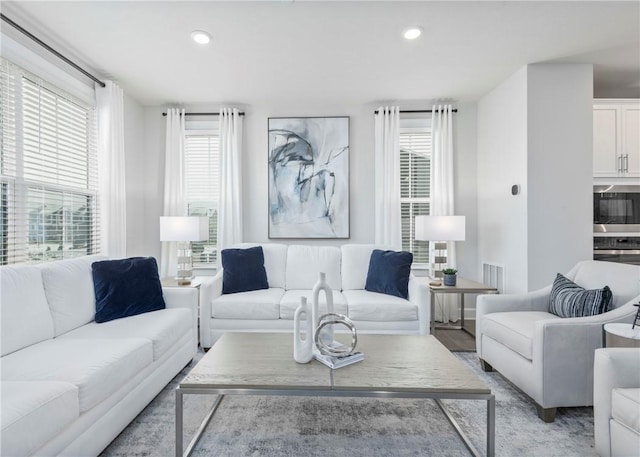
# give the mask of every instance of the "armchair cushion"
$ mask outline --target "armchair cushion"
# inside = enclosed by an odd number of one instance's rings
[[[612,300],[612,293],[609,287],[605,286],[601,289],[597,289],[587,290],[562,275],[558,273],[551,289],[549,312],[561,317],[580,317],[597,315],[606,312],[611,304]]]
[[[555,319],[559,319],[558,316],[546,312],[526,311],[519,312],[503,312],[486,314],[480,322],[482,334],[500,343],[528,360],[532,360],[533,356],[533,339],[535,323],[542,320]]]

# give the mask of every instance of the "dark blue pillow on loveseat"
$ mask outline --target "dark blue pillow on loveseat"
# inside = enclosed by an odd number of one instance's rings
[[[158,272],[157,261],[152,257],[135,257],[125,259],[101,261],[92,263],[92,271],[96,303],[95,322],[101,323],[121,318],[158,310],[166,308]]]
[[[227,294],[265,289],[269,289],[264,262],[264,254],[261,246],[242,249],[234,248],[221,250],[221,256],[223,271],[223,286],[222,293]]]
[[[413,257],[412,253],[404,251],[395,251],[387,250],[385,251],[374,249],[371,254],[368,272],[364,290],[396,296],[406,299],[408,298],[408,285]]]

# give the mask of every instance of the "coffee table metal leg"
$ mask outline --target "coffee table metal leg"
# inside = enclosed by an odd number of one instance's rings
[[[211,420],[220,403],[224,397],[224,395],[218,395],[206,417],[204,418],[194,436],[185,450],[182,452],[183,440],[183,394],[178,387],[176,390],[176,457],[186,457],[190,456],[199,440],[202,436],[204,431]]]
[[[176,390],[176,404],[175,408],[176,420],[175,426],[176,428],[176,457],[182,457],[183,447],[183,395],[179,387]]]
[[[495,456],[495,396],[491,394],[491,396],[487,402],[487,456],[491,457]]]
[[[480,457],[481,454],[478,452],[469,439],[465,434],[455,419],[445,407],[441,400],[436,398],[435,401],[437,405],[438,405],[454,428],[457,433],[467,448],[474,457]]]

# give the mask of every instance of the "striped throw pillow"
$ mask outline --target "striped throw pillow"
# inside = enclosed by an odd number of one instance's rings
[[[600,289],[587,290],[558,273],[551,290],[550,297],[549,312],[561,317],[581,317],[601,314],[607,311],[612,301],[612,293],[608,285]]]

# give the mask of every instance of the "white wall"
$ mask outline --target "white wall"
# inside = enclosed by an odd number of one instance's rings
[[[478,178],[477,182],[478,222],[478,276],[482,262],[495,263],[504,266],[505,276],[504,292],[510,293],[527,290],[527,182],[527,162],[526,158],[527,144],[527,91],[527,68],[522,68],[492,91],[480,99],[478,106],[477,135],[477,162]],[[521,193],[516,196],[511,196],[511,188],[513,184],[520,185]]]
[[[528,141],[527,165],[528,197],[528,284],[530,289],[540,288],[551,283],[558,272],[567,273],[578,261],[592,259],[593,244],[592,213],[592,197],[593,91],[593,66],[589,64],[537,64],[527,66],[528,74],[527,96],[528,100],[527,119]]]
[[[592,138],[592,66],[583,64],[538,64],[525,66],[480,100],[478,107],[478,150],[479,262],[488,261],[505,266],[505,293],[522,292],[539,288],[551,283],[556,272],[567,272],[577,261],[591,258]],[[512,196],[510,190],[513,184],[520,185],[520,195]]]
[[[374,148],[374,123],[373,112],[380,104],[310,104],[302,101],[295,103],[248,105],[226,103],[225,106],[235,106],[244,111],[243,173],[244,239],[248,242],[273,242],[339,245],[346,243],[371,243],[374,239],[374,170],[373,166]],[[344,116],[350,116],[350,240],[269,240],[267,221],[267,150],[268,146],[267,121],[269,117],[296,116]],[[129,210],[136,213],[134,225],[128,224],[128,249],[132,254],[160,256],[158,219],[162,211],[165,129],[165,120],[160,107],[146,107],[144,113],[145,152],[140,156],[134,151],[127,151],[127,173],[137,179],[135,190],[139,194],[128,197]],[[475,201],[476,181],[476,153],[475,149],[476,121],[476,105],[472,103],[453,104],[460,110],[454,116],[454,134],[456,194],[457,213],[467,215],[467,241],[458,243],[458,267],[461,275],[476,279],[476,221],[477,213]],[[218,111],[220,103],[185,107],[187,111],[200,112]],[[400,103],[402,109],[416,109],[430,107],[430,102],[414,102]],[[135,156],[129,161],[129,154]]]

